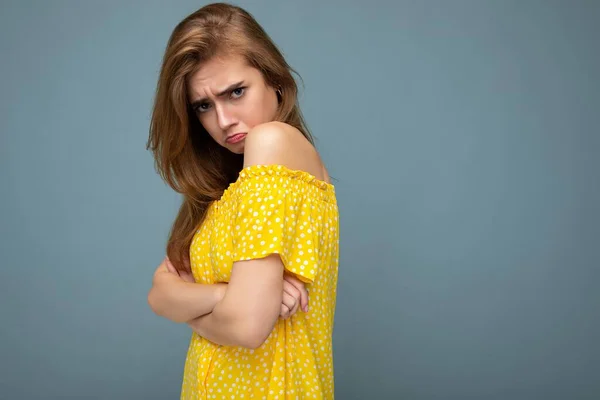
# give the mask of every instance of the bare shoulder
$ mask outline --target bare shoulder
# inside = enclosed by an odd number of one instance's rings
[[[244,158],[244,166],[259,165],[283,165],[294,170],[302,170],[312,174],[319,179],[328,180],[327,174],[318,152],[303,134],[297,128],[285,123],[274,121],[258,125],[251,129],[245,139]]]

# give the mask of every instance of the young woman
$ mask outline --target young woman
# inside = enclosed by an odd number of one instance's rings
[[[239,7],[218,3],[206,6],[190,15],[177,25],[167,45],[158,83],[148,145],[155,157],[157,170],[170,186],[183,195],[183,203],[172,228],[167,247],[168,256],[156,270],[148,301],[154,312],[174,321],[187,323],[193,331],[185,365],[181,399],[332,399],[334,395],[332,340],[338,270],[339,240],[338,210],[334,188],[301,115],[293,72],[276,46],[251,15]]]

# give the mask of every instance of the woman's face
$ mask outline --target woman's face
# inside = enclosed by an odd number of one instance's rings
[[[241,56],[225,56],[214,58],[201,64],[198,70],[190,76],[188,83],[188,98],[193,110],[202,125],[216,142],[234,153],[243,154],[245,137],[249,130],[255,126],[262,123],[272,121],[275,116],[278,106],[277,96],[274,88],[267,85],[262,75],[257,69],[250,67]]]

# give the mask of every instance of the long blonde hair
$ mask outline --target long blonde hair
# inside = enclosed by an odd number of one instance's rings
[[[169,258],[178,270],[189,270],[189,248],[195,232],[204,219],[209,205],[220,198],[228,185],[236,180],[243,165],[243,156],[233,153],[216,143],[200,123],[191,109],[187,95],[187,86],[190,75],[197,71],[200,64],[216,56],[234,54],[243,56],[247,63],[261,72],[267,84],[278,90],[279,108],[274,120],[288,123],[300,130],[314,146],[314,141],[302,116],[298,103],[298,87],[291,73],[298,75],[288,64],[277,47],[251,14],[239,7],[224,3],[214,3],[201,8],[184,19],[176,26],[169,39],[163,59],[156,91],[147,146],[153,153],[155,160],[155,168],[168,185],[183,195],[182,204],[171,229],[166,249]]]

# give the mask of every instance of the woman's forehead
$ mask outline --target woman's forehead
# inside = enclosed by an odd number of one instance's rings
[[[259,71],[248,65],[245,59],[239,56],[230,56],[228,57],[216,57],[200,64],[198,68],[189,78],[188,83],[189,93],[191,97],[205,96],[209,94],[215,95],[229,86],[237,82],[253,80],[260,76]]]

